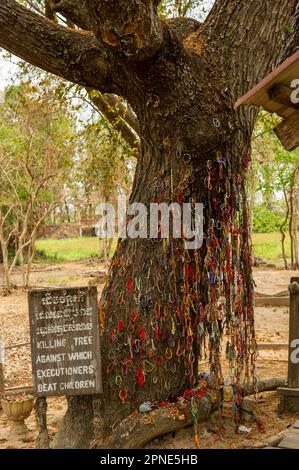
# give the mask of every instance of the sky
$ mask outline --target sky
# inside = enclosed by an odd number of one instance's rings
[[[0,60],[0,90],[6,87],[11,79],[12,79],[17,69],[17,66],[13,63],[9,61],[2,58]],[[15,62],[18,60],[14,55],[11,59]]]
[[[3,90],[9,83],[13,78],[17,70],[17,66],[14,64],[19,60],[16,56],[12,56],[11,61],[2,59],[1,49],[0,47],[0,103],[3,98]],[[192,15],[202,21],[207,14],[202,12],[201,8],[199,8],[194,10],[194,14]],[[202,0],[202,4],[205,11],[208,12],[213,4],[213,0]]]

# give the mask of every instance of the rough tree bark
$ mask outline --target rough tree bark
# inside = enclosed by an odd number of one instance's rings
[[[68,397],[68,408],[62,424],[58,431],[53,444],[53,448],[77,448],[81,449],[88,448],[90,442],[93,437],[93,405],[91,396],[84,396],[74,397]]]
[[[234,109],[234,101],[260,80],[297,47],[298,29],[298,0],[216,0],[211,12],[204,24],[194,27],[185,34],[159,18],[156,10],[160,0],[49,0],[50,6],[85,31],[66,29],[27,11],[13,0],[7,0],[0,8],[0,45],[35,65],[80,84],[123,97],[130,103],[139,120],[141,142],[139,158],[130,202],[179,202],[200,202],[205,204],[205,241],[200,251],[185,251],[183,242],[170,239],[168,243],[158,240],[126,239],[119,242],[100,307],[104,388],[102,413],[105,428],[108,432],[145,400],[161,400],[194,385],[197,372],[197,361],[202,349],[209,349],[211,370],[221,382],[220,352],[223,333],[228,332],[227,352],[235,366],[234,373],[237,383],[254,372],[249,368],[254,361],[255,345],[252,304],[252,279],[249,265],[250,249],[247,233],[246,195],[244,191],[249,142],[257,113],[253,108]],[[66,417],[78,422],[81,408],[73,398],[71,413]],[[81,437],[69,424],[71,446],[79,446]]]
[[[124,105],[116,96],[110,94],[110,95],[103,96],[94,90],[88,90],[89,97],[93,104],[106,119],[112,124],[114,128],[120,132],[122,136],[132,149],[134,155],[137,157],[139,153],[139,134],[140,130],[138,121],[132,110]]]

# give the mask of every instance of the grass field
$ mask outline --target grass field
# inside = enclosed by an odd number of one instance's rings
[[[37,260],[37,262],[48,261],[76,261],[89,258],[98,257],[101,251],[102,241],[95,237],[83,237],[81,238],[57,239],[41,239],[36,242],[36,247],[39,253]],[[111,256],[116,245],[116,242],[112,245]]]
[[[281,242],[281,235],[279,232],[275,233],[254,233],[252,239],[253,243],[254,253],[257,256],[264,258],[272,263],[279,265],[283,263],[282,255]],[[287,257],[290,257],[290,241],[289,236],[286,236],[285,247]]]
[[[75,238],[54,240],[52,239],[37,240],[36,245],[37,249],[42,255],[38,257],[37,262],[62,261],[76,261],[99,256],[101,245],[102,242],[95,237],[88,237],[84,238]],[[257,233],[253,235],[253,245],[255,255],[264,258],[274,264],[281,265],[283,261],[281,252],[280,233]],[[286,239],[286,253],[289,258],[290,255],[290,247],[289,236]],[[110,255],[112,255],[116,245],[116,240],[113,244]]]

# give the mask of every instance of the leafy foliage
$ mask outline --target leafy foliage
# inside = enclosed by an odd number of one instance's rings
[[[270,232],[279,228],[282,234],[281,243],[285,267],[288,268],[288,264],[285,253],[285,243],[287,239],[285,232],[287,229],[290,239],[291,245],[291,267],[296,270],[299,266],[299,249],[297,233],[298,227],[297,219],[298,215],[299,171],[299,148],[290,153],[284,149],[273,131],[273,129],[279,121],[278,116],[270,116],[264,111],[260,113],[256,126],[253,142],[253,163],[251,173],[250,183],[252,207],[258,204],[258,208],[254,210],[255,218],[254,216],[253,230],[261,232]]]
[[[255,191],[260,192],[262,196],[264,204],[269,208],[276,204],[282,197],[282,191],[287,189],[294,183],[295,171],[299,164],[299,148],[290,153],[284,149],[273,131],[273,127],[279,122],[276,116],[270,116],[264,111],[260,113],[255,129],[253,141],[253,166],[252,168],[255,181]]]
[[[13,86],[6,90],[5,101],[0,107],[0,158],[2,169],[0,176],[0,244],[2,253],[6,284],[9,288],[11,271],[18,261],[22,266],[26,255],[29,269],[23,279],[24,283],[28,281],[30,265],[34,255],[34,243],[40,225],[60,201],[64,193],[64,186],[73,164],[74,150],[73,138],[74,134],[74,124],[66,106],[53,100],[53,96],[50,89],[43,90],[28,83],[17,86]],[[9,267],[9,248],[13,244],[15,248],[15,253]]]
[[[265,207],[262,206],[253,208],[253,232],[258,233],[265,233],[278,232],[280,227],[284,221],[284,217],[276,214]]]

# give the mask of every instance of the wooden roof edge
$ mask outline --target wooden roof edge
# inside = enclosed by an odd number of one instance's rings
[[[244,95],[237,100],[233,107],[237,108],[244,104],[250,104],[249,100],[254,97],[257,93],[261,91],[276,78],[285,70],[297,60],[299,60],[299,50],[298,50],[275,69],[256,85]]]

